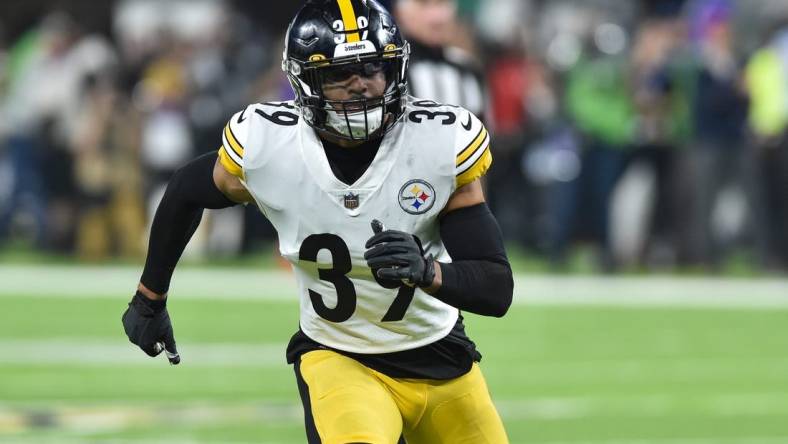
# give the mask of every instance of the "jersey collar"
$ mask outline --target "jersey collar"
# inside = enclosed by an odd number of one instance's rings
[[[402,140],[401,136],[405,125],[400,122],[396,123],[383,139],[376,155],[367,169],[354,183],[348,185],[339,180],[334,174],[327,159],[322,143],[313,128],[300,119],[299,124],[299,146],[302,158],[310,174],[321,189],[330,196],[332,201],[343,208],[351,215],[357,215],[363,208],[369,197],[377,191],[389,175],[401,150],[397,149]],[[344,199],[349,192],[359,195],[359,204],[357,208],[351,209],[345,208]]]

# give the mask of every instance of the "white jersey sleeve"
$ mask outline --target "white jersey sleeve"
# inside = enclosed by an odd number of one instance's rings
[[[222,133],[222,142],[219,152],[219,160],[222,166],[231,174],[243,180],[244,178],[244,162],[245,148],[248,144],[250,129],[250,120],[248,114],[253,111],[254,105],[249,105],[247,108],[233,115],[229,120],[225,126]]]
[[[225,126],[222,135],[222,144],[219,150],[219,159],[222,166],[229,172],[243,181],[247,179],[249,172],[254,169],[259,169],[273,157],[279,156],[278,145],[273,141],[292,138],[299,119],[298,111],[292,102],[268,102],[251,104],[241,111],[233,115]]]
[[[455,153],[456,157],[455,164],[456,187],[459,188],[472,182],[486,174],[492,163],[492,157],[490,147],[490,135],[482,122],[473,113],[461,107],[458,117],[459,121],[455,124],[457,133],[455,141]]]

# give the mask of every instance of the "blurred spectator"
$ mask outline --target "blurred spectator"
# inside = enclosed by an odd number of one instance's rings
[[[72,243],[75,215],[71,159],[68,142],[74,123],[74,108],[79,101],[80,86],[85,76],[103,70],[114,62],[112,51],[103,39],[95,37],[83,37],[72,18],[62,13],[54,13],[44,18],[40,26],[24,35],[12,49],[9,64],[9,91],[4,104],[5,114],[10,130],[8,145],[15,176],[12,197],[0,220],[0,230],[7,230],[20,211],[31,216],[36,243],[40,246],[68,251]]]
[[[509,30],[484,31],[490,39],[484,52],[493,59],[488,63],[486,72],[490,103],[489,126],[495,137],[495,166],[488,175],[488,184],[492,191],[488,197],[507,240],[518,242],[527,250],[544,252],[546,248],[544,236],[547,228],[542,185],[552,180],[549,163],[554,154],[564,151],[548,149],[559,112],[558,100],[554,76],[530,48],[532,44],[522,30],[512,29],[511,24],[501,26]],[[500,5],[495,2],[485,2],[483,6],[481,22],[491,23],[505,15],[511,21],[522,17],[524,3],[506,2]],[[523,158],[529,166],[523,167]]]
[[[8,217],[11,213],[11,197],[14,192],[14,188],[15,174],[6,147],[6,136],[10,129],[8,125],[7,119],[4,114],[3,103],[3,99],[7,94],[8,85],[7,50],[3,27],[0,22],[0,246],[2,246],[6,234],[5,232],[9,224]]]
[[[36,69],[44,55],[44,33],[39,27],[28,32],[10,47],[4,65],[4,94],[0,103],[0,115],[2,115],[5,147],[5,164],[10,165],[10,169],[4,171],[3,177],[7,192],[0,206],[0,239],[8,237],[19,221],[28,215],[35,244],[39,247],[45,247],[46,221],[46,212],[43,181],[39,159],[41,151],[36,148],[36,118],[34,105],[37,88],[31,88]]]
[[[588,53],[571,70],[567,79],[566,104],[568,114],[583,137],[582,169],[577,179],[565,185],[573,187],[573,193],[561,193],[562,198],[572,200],[560,205],[551,239],[553,260],[562,262],[574,229],[579,229],[581,234],[591,237],[599,247],[599,263],[605,270],[614,266],[609,240],[609,222],[611,194],[625,166],[628,152],[634,141],[636,126],[635,113],[629,84],[627,60],[624,52],[627,47],[626,33],[621,26],[613,23],[604,23],[596,27]]]
[[[675,265],[679,247],[676,231],[681,225],[679,221],[683,216],[679,203],[680,152],[691,135],[691,118],[690,101],[695,92],[696,62],[686,43],[685,21],[681,16],[673,15],[675,8],[669,8],[666,16],[660,7],[657,15],[648,17],[640,26],[634,40],[631,59],[631,71],[632,93],[637,115],[637,128],[636,145],[626,171],[614,197],[611,229],[616,260],[628,266],[647,264],[662,266]]]
[[[8,80],[7,65],[7,44],[4,33],[4,29],[1,22],[0,25],[0,98],[4,97],[7,93],[7,84]],[[2,141],[8,130],[7,123],[3,117],[2,112],[2,106],[0,106],[0,146],[2,146]]]
[[[458,41],[467,40],[468,27],[459,25],[456,19],[457,5],[456,0],[397,0],[392,3],[395,17],[405,37],[409,42],[412,50],[409,73],[409,86],[411,94],[420,98],[430,99],[439,102],[463,106],[483,119],[485,110],[485,95],[479,66],[469,53],[455,46]]]
[[[775,32],[766,45],[755,52],[746,67],[746,83],[750,94],[751,106],[749,116],[749,124],[755,139],[758,185],[758,198],[755,209],[757,234],[761,235],[759,243],[762,261],[770,269],[788,269],[788,185],[788,25]]]
[[[547,84],[546,73],[540,64],[528,58],[525,51],[513,41],[508,47],[499,48],[500,52],[487,70],[490,99],[489,127],[495,138],[495,166],[488,175],[488,187],[493,190],[488,199],[508,240],[520,242],[526,247],[534,247],[537,242],[536,215],[539,211],[535,187],[528,183],[520,167],[520,160],[528,143],[541,134],[540,127],[555,107],[554,98]]]
[[[170,36],[159,55],[152,59],[143,72],[137,91],[139,104],[144,111],[142,131],[142,147],[143,161],[149,174],[151,190],[165,186],[173,172],[186,161],[194,156],[194,145],[187,115],[187,103],[190,86],[186,66],[189,48],[183,43]]]
[[[723,192],[737,193],[729,196],[741,199],[746,172],[743,168],[751,151],[744,149],[744,134],[747,111],[747,102],[745,92],[742,86],[740,69],[734,50],[731,18],[732,5],[724,0],[704,0],[696,3],[692,12],[691,20],[700,68],[697,76],[696,93],[693,108],[695,139],[689,156],[692,199],[690,218],[692,230],[690,255],[691,261],[716,268],[724,257],[723,243],[742,229],[743,211],[735,215],[736,208],[728,206],[733,213],[725,213],[726,208],[722,206]]]
[[[144,207],[142,199],[142,178],[139,151],[139,120],[131,107],[115,88],[111,78],[104,77],[89,77],[85,80],[83,97],[72,142],[74,147],[75,180],[78,191],[79,224],[76,236],[76,251],[79,257],[92,261],[105,259],[114,253],[127,257],[139,257],[142,252],[145,221]]]

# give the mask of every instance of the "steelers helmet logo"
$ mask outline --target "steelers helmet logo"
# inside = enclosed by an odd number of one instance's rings
[[[396,57],[396,52],[397,46],[393,44],[388,44],[384,47],[383,52],[383,57],[385,58],[389,58]]]
[[[416,215],[423,214],[431,209],[435,201],[435,192],[433,187],[426,181],[419,179],[409,181],[401,187],[399,194],[399,204],[404,211],[410,214]]]

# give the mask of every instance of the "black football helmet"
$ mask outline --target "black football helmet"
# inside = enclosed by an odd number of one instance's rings
[[[407,42],[403,39],[395,22],[387,10],[375,0],[309,0],[291,22],[287,32],[282,66],[296,94],[296,101],[306,122],[316,130],[342,139],[360,141],[382,137],[403,115],[407,88],[406,75],[410,50]],[[350,78],[354,74],[369,76],[379,74],[385,74],[386,84],[384,96],[340,101],[326,99],[323,89],[324,84]]]

